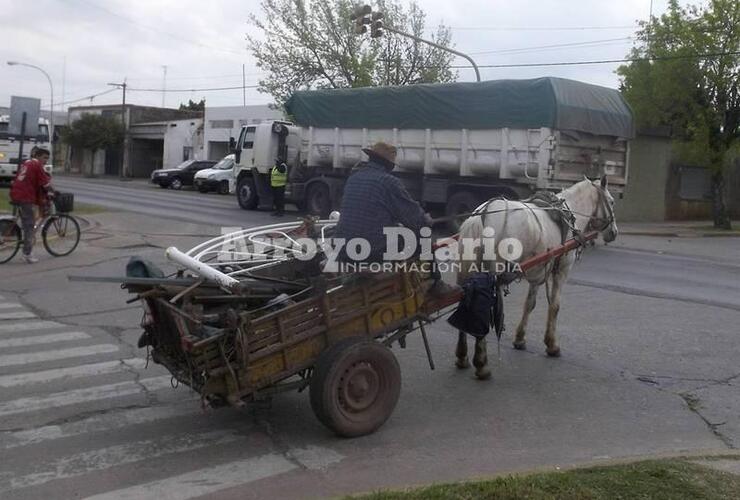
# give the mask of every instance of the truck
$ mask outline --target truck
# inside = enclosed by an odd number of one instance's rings
[[[344,183],[353,170],[368,159],[363,150],[380,140],[396,146],[398,152],[395,172],[408,190],[430,213],[451,215],[468,213],[484,201],[498,195],[520,200],[538,190],[559,190],[587,177],[609,176],[610,191],[622,194],[628,179],[629,142],[634,136],[633,116],[629,106],[617,90],[566,79],[547,77],[538,79],[300,91],[294,93],[284,106],[290,120],[242,126],[238,139],[233,140],[238,204],[245,209],[271,208],[270,171],[276,161],[284,161],[290,167],[285,200],[310,213],[324,216],[340,206]]]
[[[0,115],[0,182],[13,180],[16,174],[20,149],[20,137],[8,133],[10,119],[9,115]],[[49,135],[49,121],[44,118],[39,118],[38,123],[38,127],[35,133],[30,133],[25,137],[22,157],[21,162],[30,158],[30,152],[33,146],[43,147],[50,150],[51,145]],[[49,164],[44,168],[51,174],[53,166]]]

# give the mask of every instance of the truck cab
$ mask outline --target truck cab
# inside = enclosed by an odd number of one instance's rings
[[[8,115],[0,115],[0,182],[13,180],[16,174],[19,162],[20,142],[20,137],[8,133],[10,118]],[[37,133],[34,135],[29,134],[24,139],[24,145],[22,154],[20,159],[20,163],[30,158],[31,149],[36,146],[48,149],[52,148],[49,136],[49,123],[47,119],[39,118]],[[52,164],[48,164],[44,167],[50,175],[53,169]]]
[[[299,160],[301,129],[286,121],[275,121],[243,126],[237,139],[232,142],[235,164],[236,192],[239,205],[244,209],[268,209],[272,207],[272,193],[270,185],[270,171],[277,161],[286,162],[289,166],[296,165]]]

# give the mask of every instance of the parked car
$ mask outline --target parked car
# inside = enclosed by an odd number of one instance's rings
[[[234,173],[235,155],[231,154],[225,157],[211,168],[199,171],[195,174],[194,185],[199,191],[203,193],[211,191],[216,191],[220,194],[227,194],[235,192],[235,177]]]
[[[199,171],[210,168],[217,163],[213,161],[197,160],[187,160],[176,167],[171,169],[162,169],[154,170],[151,175],[151,182],[158,185],[163,188],[181,189],[184,186],[192,186],[195,174]]]

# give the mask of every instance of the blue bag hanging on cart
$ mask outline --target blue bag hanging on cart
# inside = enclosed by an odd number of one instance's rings
[[[496,275],[484,272],[478,272],[470,275],[462,285],[463,297],[460,301],[456,310],[448,319],[448,323],[457,329],[478,338],[486,336],[493,326],[499,339],[503,330],[503,295],[498,285]]]

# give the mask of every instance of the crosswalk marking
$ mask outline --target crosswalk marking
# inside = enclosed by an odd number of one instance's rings
[[[110,344],[101,344],[97,345],[87,346],[65,349],[6,355],[0,355],[0,367],[15,366],[41,362],[88,356],[98,354],[117,352],[120,348],[116,345]]]
[[[32,472],[21,477],[0,478],[0,492],[40,485],[50,481],[71,478],[97,471],[109,469],[113,467],[172,454],[191,451],[206,447],[221,445],[244,439],[232,430],[219,430],[196,434],[169,435],[153,439],[137,441],[84,452],[48,461],[35,462],[31,467]]]
[[[171,386],[171,376],[167,375],[136,381],[130,381],[56,393],[44,396],[35,396],[22,398],[0,403],[0,417],[19,414],[27,413],[44,409],[75,405],[92,401],[108,399],[141,393],[145,390],[154,391]]]
[[[139,358],[130,358],[132,359],[110,361],[35,372],[0,376],[0,388],[6,388],[25,385],[51,382],[55,380],[76,378],[114,373],[127,370],[144,368],[146,364],[146,360]]]
[[[0,309],[7,309],[20,308],[24,307],[19,303],[1,302],[0,302]]]
[[[6,334],[45,329],[66,327],[63,324],[51,321],[23,321],[23,322],[4,324],[0,324],[0,336]]]
[[[273,453],[249,459],[232,462],[171,477],[164,479],[88,497],[87,500],[140,500],[146,498],[154,498],[162,500],[188,499],[213,493],[218,491],[252,482],[294,470],[298,467],[283,456]]]
[[[35,336],[30,336],[0,340],[0,348],[18,347],[42,344],[46,344],[91,338],[87,333],[77,331],[59,333]]]
[[[87,434],[108,431],[114,429],[148,423],[172,418],[185,417],[202,414],[203,411],[198,403],[191,401],[186,401],[169,405],[122,410],[108,413],[58,425],[51,425],[25,430],[6,433],[0,433],[0,449],[6,449],[29,445]]]
[[[36,315],[31,312],[27,311],[21,311],[19,312],[4,312],[0,313],[0,320],[24,319],[36,318]]]

